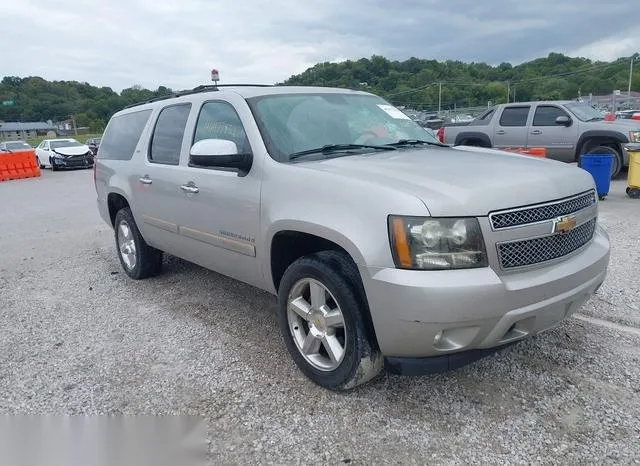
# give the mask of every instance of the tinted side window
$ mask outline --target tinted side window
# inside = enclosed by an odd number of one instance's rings
[[[151,142],[149,157],[150,161],[163,164],[178,165],[180,157],[181,148],[186,124],[191,108],[191,104],[180,104],[164,108],[160,113],[157,120]]]
[[[495,109],[490,109],[476,118],[472,123],[472,124],[477,126],[484,125],[488,125],[491,121],[495,113]]]
[[[197,120],[193,143],[203,139],[223,139],[233,141],[236,145],[239,153],[247,153],[251,151],[247,137],[242,123],[233,106],[225,102],[207,102],[202,107]]]
[[[107,127],[100,146],[98,154],[98,158],[102,159],[127,160],[131,159],[142,132],[151,114],[151,110],[144,110],[137,112],[129,113],[118,116],[112,118]]]
[[[535,112],[533,123],[534,126],[555,126],[555,121],[557,117],[562,116],[567,116],[566,112],[557,107],[553,106],[538,106]]]
[[[529,115],[530,106],[522,106],[518,107],[506,107],[503,112],[500,118],[500,126],[525,126],[527,121],[528,113]]]

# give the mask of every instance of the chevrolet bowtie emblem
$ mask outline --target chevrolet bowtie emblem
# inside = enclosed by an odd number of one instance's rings
[[[554,220],[553,227],[553,233],[560,233],[562,234],[567,233],[574,229],[576,225],[576,221],[575,217],[569,216],[561,217]]]

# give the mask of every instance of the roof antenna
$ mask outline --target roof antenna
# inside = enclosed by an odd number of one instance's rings
[[[212,69],[211,72],[211,79],[213,83],[214,81],[214,87],[217,89],[219,78],[219,73],[217,69]]]

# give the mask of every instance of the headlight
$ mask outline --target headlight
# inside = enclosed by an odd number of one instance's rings
[[[406,269],[433,270],[475,268],[488,266],[487,255],[482,234],[478,220],[474,218],[442,218],[389,216],[389,225],[391,246],[396,267]]]
[[[629,138],[631,142],[638,143],[640,143],[640,131],[631,131],[629,134]]]

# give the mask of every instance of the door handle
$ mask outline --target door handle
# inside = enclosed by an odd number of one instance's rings
[[[181,185],[180,189],[181,188],[184,191],[190,193],[198,193],[200,189],[191,182],[189,182],[189,183],[185,185]]]
[[[139,182],[143,184],[148,184],[146,185],[152,184],[152,180],[147,176],[149,175],[144,175],[144,177],[139,178]]]
[[[505,134],[505,131],[503,130],[498,130],[497,129],[496,134],[502,135]]]
[[[540,130],[533,130],[535,131],[531,131],[532,136],[533,135],[537,135],[542,134],[542,131]]]

